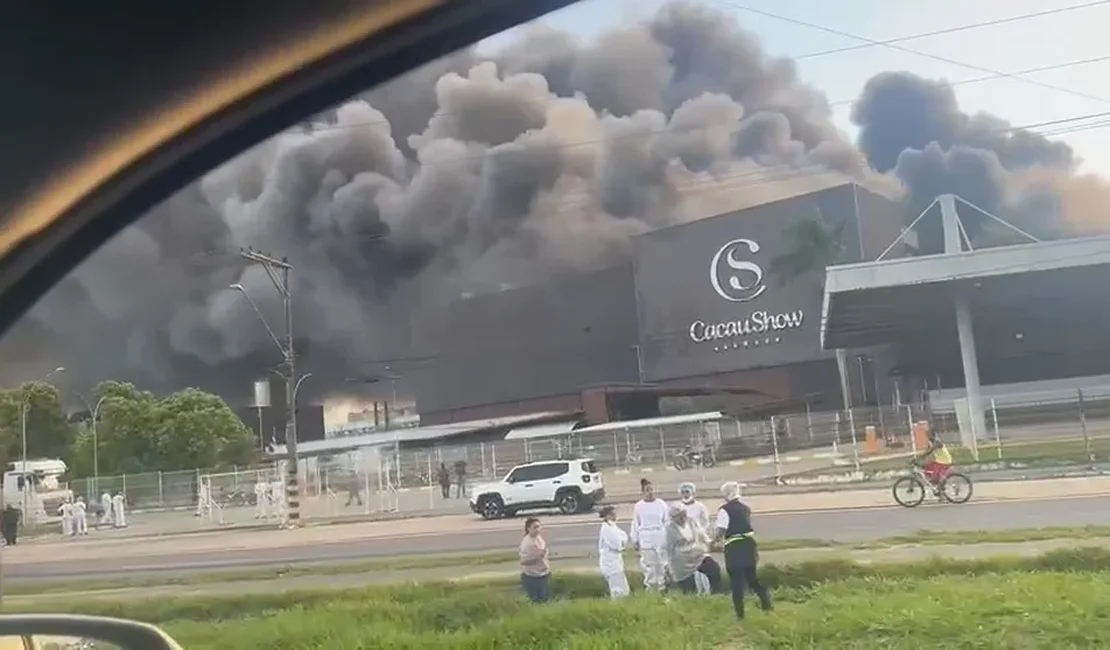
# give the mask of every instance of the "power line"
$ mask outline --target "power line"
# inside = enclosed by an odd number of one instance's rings
[[[1013,71],[1003,74],[991,74],[973,78],[947,82],[948,85],[954,87],[975,84],[1015,76],[1022,76],[1052,71],[1110,61],[1110,54],[1085,59],[1066,61],[1066,62]],[[833,106],[852,104],[859,100],[855,99],[833,101],[828,105]]]
[[[1033,19],[1110,4],[1110,0],[1096,0],[1079,4],[1023,14],[976,23],[964,24],[946,28],[883,40],[875,42],[842,47],[794,56],[793,60],[809,59],[893,44],[990,27],[1010,23]],[[729,5],[733,4],[725,0],[719,0]]]
[[[733,8],[791,22],[813,29],[817,29],[864,42],[860,44],[791,56],[791,60],[804,60],[875,47],[892,46],[903,42],[985,28],[1005,24],[1042,18],[1048,16],[1106,5],[1110,5],[1110,0],[1096,0],[1074,5],[974,23],[968,23],[941,29],[888,39],[874,40],[848,33],[740,5],[730,0],[714,0],[719,3]],[[1011,72],[994,71],[954,60],[940,59],[945,62],[990,73],[983,77],[949,83],[953,86],[975,83],[1002,78],[1010,78],[1110,60],[1110,55]],[[389,124],[387,119],[351,124],[311,124],[310,132],[354,129]],[[921,56],[938,58],[932,55],[907,48],[894,48]],[[449,111],[434,114],[431,118],[451,116],[459,111]],[[1078,91],[1052,86],[1045,87],[1074,94]],[[836,106],[856,100],[846,100],[831,103]],[[1110,101],[1103,98],[1087,97],[1102,102]]]
[[[1110,99],[1081,92],[1076,90],[1039,81],[941,56],[924,52],[897,44],[873,39],[817,24],[750,7],[730,0],[719,0],[717,1],[743,11],[824,32],[864,42],[871,46],[884,47],[931,59],[984,73],[1008,78],[1055,91],[1062,92],[1086,99],[1110,104]]]

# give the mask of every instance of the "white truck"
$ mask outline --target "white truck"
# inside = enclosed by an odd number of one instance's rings
[[[23,509],[25,499],[28,511],[24,513],[24,520],[28,522],[43,522],[57,519],[60,505],[67,499],[72,499],[74,495],[60,479],[68,469],[64,461],[60,459],[28,459],[24,467],[22,461],[9,463],[3,477],[3,501],[5,506],[10,505]]]

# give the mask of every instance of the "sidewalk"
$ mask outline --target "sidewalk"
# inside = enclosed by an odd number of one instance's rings
[[[6,602],[35,603],[62,600],[71,602],[75,599],[135,599],[265,593],[295,590],[324,589],[348,589],[380,584],[445,580],[463,580],[505,578],[517,575],[520,569],[514,564],[485,566],[480,571],[469,567],[449,567],[436,569],[328,575],[303,575],[285,578],[188,585],[147,586],[112,590],[4,597]],[[862,563],[886,563],[909,562],[935,557],[958,559],[972,559],[999,556],[1035,556],[1058,549],[1095,546],[1110,547],[1110,539],[1058,539],[1034,542],[997,544],[905,546],[866,550],[839,548],[798,549],[760,552],[763,564],[796,564],[801,562],[834,559],[847,559]],[[596,560],[581,558],[560,560],[556,558],[552,562],[554,572],[597,573]]]

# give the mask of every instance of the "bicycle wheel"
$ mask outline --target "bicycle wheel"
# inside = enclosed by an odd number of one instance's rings
[[[893,495],[897,503],[904,507],[911,508],[918,506],[924,501],[926,494],[926,486],[917,478],[913,476],[904,476],[896,481],[893,486]]]
[[[951,473],[943,480],[940,490],[944,499],[953,504],[961,504],[967,502],[972,496],[973,489],[971,480],[965,475],[957,473]]]

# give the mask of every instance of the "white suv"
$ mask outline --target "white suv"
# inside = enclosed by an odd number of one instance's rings
[[[485,519],[494,519],[506,516],[512,516],[523,510],[556,507],[565,514],[587,511],[604,498],[604,488],[602,478],[593,459],[575,459],[532,462],[514,467],[500,482],[475,486],[471,493],[470,508]]]

